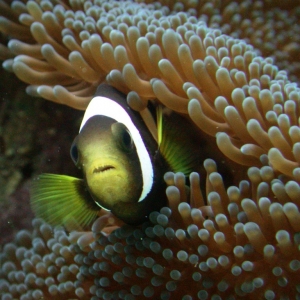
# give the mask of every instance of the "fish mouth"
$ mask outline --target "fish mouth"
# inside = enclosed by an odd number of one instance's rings
[[[95,168],[94,167],[93,173],[101,173],[109,171],[115,169],[115,167],[111,165],[106,165],[102,166],[99,167]]]

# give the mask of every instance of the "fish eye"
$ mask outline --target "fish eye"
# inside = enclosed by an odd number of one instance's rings
[[[78,163],[79,156],[78,151],[78,150],[77,146],[75,142],[73,142],[73,144],[71,146],[70,151],[70,155],[75,165],[79,164]]]
[[[116,140],[122,149],[126,151],[130,151],[133,147],[134,145],[132,137],[129,131],[125,125],[121,123],[117,122],[111,125],[112,132]]]
[[[127,148],[132,148],[133,144],[133,143],[131,135],[127,129],[125,129],[122,133],[122,141],[123,145]]]

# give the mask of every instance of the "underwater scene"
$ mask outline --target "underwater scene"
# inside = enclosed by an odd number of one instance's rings
[[[59,299],[107,300],[170,299],[190,300],[255,299],[300,299],[300,54],[300,1],[237,0],[185,0],[137,1],[79,0],[0,0],[0,96],[0,300]]]

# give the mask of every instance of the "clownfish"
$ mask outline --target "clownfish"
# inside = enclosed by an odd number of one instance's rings
[[[188,136],[190,129],[186,119],[176,114],[165,115],[160,105],[157,109],[157,119],[158,141],[156,141],[148,129],[139,113],[131,109],[127,103],[125,95],[108,84],[101,84],[86,110],[80,128],[79,133],[75,138],[70,149],[71,158],[77,167],[82,170],[83,180],[66,175],[42,174],[34,180],[31,189],[31,206],[36,215],[52,225],[63,225],[70,221],[74,221],[81,226],[85,227],[93,222],[101,209],[110,211],[116,216],[127,224],[136,225],[146,220],[152,211],[157,211],[167,204],[166,185],[164,175],[167,171],[182,172],[187,175],[195,168],[198,162],[197,151],[192,150],[193,140]]]

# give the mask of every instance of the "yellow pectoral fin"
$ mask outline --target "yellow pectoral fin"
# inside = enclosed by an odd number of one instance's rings
[[[85,227],[90,225],[95,219],[100,208],[95,204],[87,190],[83,180],[71,176],[51,174],[42,174],[33,181],[31,189],[31,207],[36,216],[42,218],[48,223],[54,226],[59,225],[63,225],[70,229],[76,229],[79,227]]]
[[[183,117],[173,112],[168,115],[164,113],[162,106],[160,104],[157,108],[157,118],[158,140],[159,151],[171,168],[173,172],[181,172],[188,176],[190,172],[197,170],[199,163],[198,161],[199,151],[195,142],[193,134],[194,129],[191,123]]]
[[[159,148],[162,142],[163,136],[163,115],[162,106],[160,105],[159,104],[156,111],[157,121],[157,129],[158,143]]]

